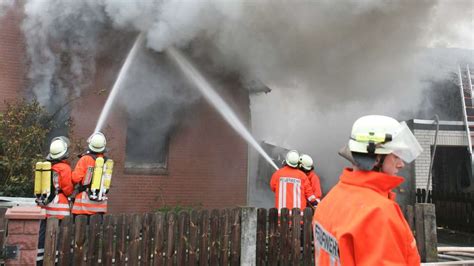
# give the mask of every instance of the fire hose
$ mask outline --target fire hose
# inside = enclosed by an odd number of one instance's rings
[[[466,257],[474,259],[474,247],[438,247],[438,257],[447,259],[456,260],[462,261],[464,259],[461,257]]]

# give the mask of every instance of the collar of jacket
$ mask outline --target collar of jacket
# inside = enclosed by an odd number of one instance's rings
[[[399,186],[405,179],[399,176],[394,176],[379,172],[371,171],[361,171],[359,170],[355,171],[350,168],[346,168],[343,172],[340,179],[342,183],[369,188],[385,196],[393,197],[391,190]]]

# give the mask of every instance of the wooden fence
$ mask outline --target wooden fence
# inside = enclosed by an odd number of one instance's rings
[[[44,259],[44,265],[54,265],[56,259],[57,265],[241,265],[242,245],[250,245],[242,240],[248,234],[256,233],[253,245],[256,245],[255,258],[257,265],[296,265],[314,265],[311,228],[312,210],[308,208],[301,214],[300,209],[294,209],[290,212],[284,208],[279,216],[276,209],[257,209],[254,223],[242,220],[242,209],[208,210],[183,211],[178,214],[172,212],[164,213],[160,212],[156,213],[96,216],[77,216],[74,221],[68,217],[59,223],[56,218],[47,219],[47,226]],[[254,232],[242,230],[242,224],[256,224],[247,228]]]
[[[440,226],[451,229],[466,232],[474,232],[474,193],[453,192],[441,191],[431,191],[430,189],[428,196],[428,202],[436,204],[436,210],[437,224]],[[425,201],[426,189],[417,189],[416,196],[417,204]]]

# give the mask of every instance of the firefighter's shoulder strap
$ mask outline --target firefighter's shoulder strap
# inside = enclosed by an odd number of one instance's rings
[[[92,177],[94,170],[95,164],[87,169],[84,182],[80,183],[78,189],[80,193],[89,189],[90,190],[91,185],[92,181]],[[98,155],[98,154],[90,152],[91,151],[86,151],[86,152],[80,155],[79,157],[81,158],[84,156],[90,156],[94,161],[94,163],[99,156]],[[108,158],[107,157],[103,155],[104,160],[105,162]]]

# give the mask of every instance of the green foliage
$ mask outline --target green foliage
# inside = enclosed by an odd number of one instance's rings
[[[48,133],[53,127],[53,123],[51,117],[43,107],[36,101],[29,102],[25,100],[21,100],[13,103],[6,103],[6,110],[0,114],[0,191],[5,196],[32,196],[33,186],[33,181],[32,176],[34,163],[41,158],[44,153],[43,144]]]

